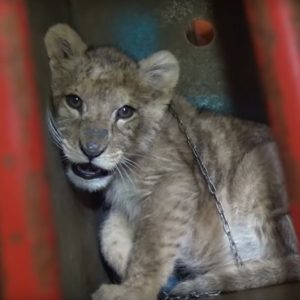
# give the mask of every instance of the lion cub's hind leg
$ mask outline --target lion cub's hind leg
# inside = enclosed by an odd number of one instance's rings
[[[255,288],[282,283],[288,281],[296,281],[300,280],[300,255],[291,255],[291,256],[269,260],[259,260],[245,263],[245,266],[237,267],[234,265],[228,266],[221,269],[215,270],[199,276],[194,279],[181,282],[171,291],[171,296],[176,296],[187,295],[194,292],[201,293],[221,291],[222,292],[227,292]]]

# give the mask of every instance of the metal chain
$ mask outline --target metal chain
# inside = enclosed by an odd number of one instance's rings
[[[192,151],[198,165],[200,171],[208,187],[208,189],[213,198],[214,198],[216,207],[222,221],[224,231],[228,239],[230,246],[231,251],[236,265],[239,266],[244,266],[243,262],[238,252],[237,247],[232,235],[229,224],[226,218],[222,204],[217,195],[217,191],[215,186],[201,157],[196,145],[192,140],[185,126],[175,110],[171,104],[169,107],[170,111],[177,121],[180,129],[184,134],[187,140],[187,142]]]
[[[159,298],[161,300],[186,300],[199,299],[203,297],[211,297],[218,296],[220,293],[220,291],[215,291],[217,292],[211,291],[213,292],[207,292],[201,293],[193,292],[188,295],[181,296],[174,296],[167,294],[169,293],[163,292],[162,294],[164,298],[163,299]]]
[[[180,129],[184,134],[186,138],[188,145],[192,151],[198,165],[200,171],[207,185],[209,191],[213,198],[214,198],[217,211],[222,221],[224,231],[228,239],[232,255],[237,266],[243,266],[244,264],[240,256],[235,242],[232,236],[229,224],[226,218],[222,204],[217,195],[217,191],[215,186],[201,157],[196,145],[192,140],[185,126],[175,110],[171,104],[169,107],[171,113],[176,119],[178,123]],[[216,296],[220,294],[220,291],[213,291],[211,292],[206,292],[202,293],[198,292],[193,292],[183,296],[181,295],[176,295],[172,296],[165,292],[162,293],[163,299],[160,300],[184,300],[199,299],[205,296]]]

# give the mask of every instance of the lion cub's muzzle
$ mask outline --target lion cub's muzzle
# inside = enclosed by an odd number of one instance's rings
[[[110,171],[101,168],[96,166],[92,163],[93,159],[99,156],[106,150],[108,143],[108,139],[109,133],[107,129],[103,128],[98,128],[93,124],[88,124],[81,129],[80,134],[80,139],[79,143],[82,153],[89,159],[89,163],[72,164],[72,171],[78,176],[83,178],[87,180],[104,177],[110,175]]]

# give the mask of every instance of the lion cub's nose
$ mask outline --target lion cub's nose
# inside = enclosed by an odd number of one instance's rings
[[[96,157],[100,155],[104,150],[105,149],[102,149],[100,144],[96,142],[87,142],[83,144],[81,142],[80,147],[83,153],[91,160]]]
[[[82,134],[80,140],[80,148],[83,153],[91,160],[96,157],[102,154],[105,150],[107,146],[108,140],[108,131],[107,129],[87,128],[82,132]]]

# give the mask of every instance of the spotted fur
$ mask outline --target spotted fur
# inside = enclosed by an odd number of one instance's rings
[[[100,232],[101,246],[104,257],[122,278],[122,285],[102,285],[93,295],[93,300],[154,300],[170,275],[183,270],[186,276],[174,289],[171,294],[180,295],[196,291],[201,292],[220,290],[231,291],[275,284],[300,278],[300,262],[296,247],[296,240],[287,210],[287,199],[282,171],[277,148],[266,126],[219,115],[209,112],[199,112],[173,92],[179,78],[179,64],[175,57],[167,51],[161,51],[139,62],[135,62],[114,48],[100,48],[90,51],[80,37],[68,25],[58,24],[50,29],[44,39],[50,61],[54,110],[49,123],[56,143],[62,150],[68,162],[67,175],[72,183],[80,188],[92,191],[102,189],[106,190],[106,200],[111,206],[111,211]],[[216,209],[198,169],[186,140],[168,109],[170,102],[179,114],[198,148],[211,176],[215,183],[240,255],[245,263],[245,267],[236,267]],[[111,172],[105,177],[86,180],[73,173],[71,163],[86,163],[90,161],[80,149],[79,143],[86,127],[107,129],[109,133],[106,150],[91,162],[96,166]],[[69,94],[77,94],[83,101],[82,112],[69,107],[64,98]],[[133,116],[127,119],[117,119],[117,110],[124,105],[129,105],[135,109]]]

